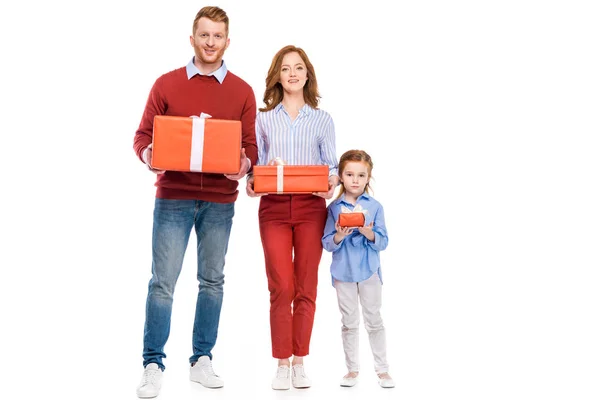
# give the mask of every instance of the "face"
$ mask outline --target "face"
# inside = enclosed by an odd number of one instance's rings
[[[283,58],[280,73],[280,81],[285,91],[290,93],[302,91],[307,79],[307,71],[306,66],[300,56],[297,52],[289,52]]]
[[[190,36],[190,43],[194,48],[196,59],[202,64],[207,66],[220,67],[224,53],[229,44],[229,39],[226,32],[226,26],[224,22],[215,22],[207,18],[202,17],[197,22],[195,35]]]
[[[363,162],[348,162],[345,167],[342,173],[341,180],[346,192],[347,193],[356,198],[364,193],[366,185],[369,181],[368,165]]]

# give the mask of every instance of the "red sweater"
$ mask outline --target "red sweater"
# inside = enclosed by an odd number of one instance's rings
[[[255,132],[256,102],[253,90],[245,81],[228,71],[222,84],[215,77],[196,75],[188,80],[185,66],[165,74],[158,78],[152,88],[138,129],[134,138],[134,150],[142,162],[142,152],[152,141],[154,115],[188,116],[199,115],[203,112],[210,115],[215,119],[238,120],[242,122],[242,145],[253,166],[257,162],[257,149]],[[192,172],[167,171],[163,174],[159,174],[155,184],[157,188],[156,197],[170,199],[193,199],[223,203],[235,202],[238,194],[238,182],[228,179],[222,174],[213,174]]]

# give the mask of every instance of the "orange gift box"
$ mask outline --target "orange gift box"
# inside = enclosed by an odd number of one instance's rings
[[[329,173],[329,166],[325,165],[271,165],[269,166],[254,166],[253,170],[254,176],[254,191],[257,193],[300,193],[327,192],[329,189],[328,177]]]
[[[209,173],[228,173],[235,174],[239,172],[240,166],[241,136],[241,121],[194,117],[182,117],[158,115],[154,119],[152,157],[151,164],[153,168],[161,170],[200,172]]]
[[[360,227],[364,226],[365,222],[365,218],[364,213],[360,212],[352,212],[350,213],[340,213],[339,216],[338,222],[341,227]]]

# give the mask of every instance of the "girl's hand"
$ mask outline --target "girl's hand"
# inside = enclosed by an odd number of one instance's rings
[[[335,244],[339,244],[345,237],[351,234],[354,230],[353,228],[347,227],[341,227],[337,221],[335,224],[336,231],[336,235],[335,233],[333,240]]]
[[[338,222],[336,222],[335,225],[336,230],[338,234],[342,235],[342,237],[348,236],[349,235],[354,231],[353,228],[349,227],[344,227],[340,226]]]
[[[368,240],[373,241],[375,240],[375,236],[373,230],[374,223],[372,221],[370,224],[362,227],[358,227],[359,232],[367,238]]]

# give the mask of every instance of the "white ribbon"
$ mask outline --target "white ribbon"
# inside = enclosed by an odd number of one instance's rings
[[[284,165],[278,164],[277,167],[277,193],[283,193],[284,179]]]
[[[285,165],[285,162],[279,157],[275,157],[275,158],[271,160],[268,164],[269,165]]]
[[[362,213],[366,216],[368,214],[368,210],[367,209],[363,209],[361,205],[359,204],[358,204],[352,209],[342,205],[341,208],[341,213],[353,213],[357,212]]]
[[[200,117],[196,116],[191,116],[192,120],[192,135],[190,159],[190,171],[197,172],[202,172],[204,141],[205,119],[212,117],[208,114],[202,113],[201,112]]]

